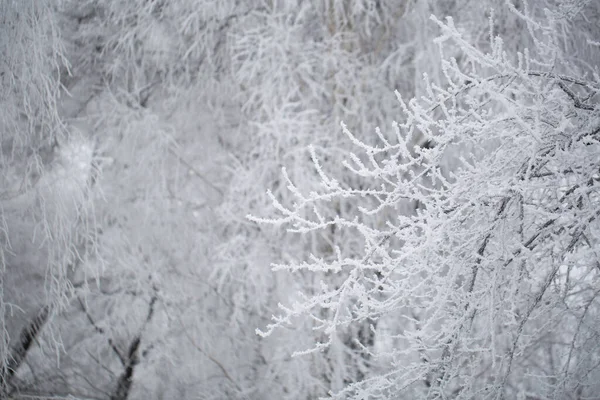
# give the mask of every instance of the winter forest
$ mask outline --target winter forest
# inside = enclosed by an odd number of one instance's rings
[[[600,0],[0,0],[0,399],[140,400],[233,399],[247,400],[378,399],[600,400]]]

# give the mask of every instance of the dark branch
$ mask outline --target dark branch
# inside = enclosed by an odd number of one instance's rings
[[[110,400],[127,400],[130,392],[133,381],[133,376],[135,368],[140,363],[139,350],[141,343],[141,337],[144,329],[151,320],[154,314],[155,305],[158,299],[156,293],[151,299],[149,305],[148,312],[140,333],[133,338],[128,348],[124,371],[119,376],[114,394],[110,398]],[[155,293],[157,290],[154,286]]]
[[[557,84],[573,101],[575,107],[580,109],[592,111],[596,108],[594,106],[583,103],[579,97],[561,81],[560,80]]]
[[[96,332],[105,335],[105,330],[97,325],[89,313],[82,300],[78,296],[78,300],[87,318],[91,325],[95,328]],[[126,366],[126,361],[125,359],[110,337],[107,340],[109,345],[112,350],[116,355],[120,361],[123,366]]]
[[[24,361],[32,345],[37,338],[40,332],[47,321],[50,313],[50,306],[46,305],[41,308],[33,319],[22,329],[17,342],[13,347],[10,354],[6,365],[2,372],[1,381],[2,392],[6,393],[9,386],[16,373]]]

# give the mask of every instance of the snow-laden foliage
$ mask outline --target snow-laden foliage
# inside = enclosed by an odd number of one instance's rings
[[[312,280],[274,280],[266,264],[269,259],[320,246],[319,252],[330,253],[331,246],[321,246],[321,236],[301,242],[295,237],[258,229],[242,216],[266,208],[262,187],[280,187],[279,168],[293,163],[300,179],[312,162],[304,153],[309,143],[320,141],[319,153],[340,161],[340,146],[348,147],[342,134],[330,135],[341,119],[370,124],[381,124],[398,106],[392,94],[381,96],[387,84],[370,79],[381,74],[380,62],[386,58],[399,34],[393,27],[394,21],[410,11],[403,2],[381,3],[378,9],[368,2],[276,2],[270,3],[204,2],[95,1],[75,4],[65,9],[72,35],[73,74],[89,74],[95,88],[85,113],[94,136],[99,137],[100,167],[103,173],[96,183],[103,191],[96,210],[101,229],[98,254],[105,268],[98,294],[86,308],[93,323],[112,326],[86,338],[74,337],[65,347],[106,348],[107,337],[121,339],[123,348],[137,334],[144,305],[157,293],[157,310],[142,339],[143,367],[148,378],[161,374],[164,363],[177,366],[178,386],[165,379],[150,385],[144,377],[132,397],[154,390],[168,396],[188,397],[200,390],[206,397],[311,398],[358,379],[355,367],[347,366],[346,349],[309,360],[288,358],[296,339],[311,341],[311,325],[301,326],[299,335],[263,340],[254,335],[255,326],[263,326],[287,291],[313,286]],[[99,364],[96,380],[110,386],[110,371],[121,371],[119,356],[109,349]],[[396,80],[402,67],[390,62],[384,67],[389,80]],[[88,393],[91,387],[76,377],[68,380],[78,393]],[[65,375],[86,357],[65,362]]]
[[[578,5],[566,3],[540,17],[508,5],[526,28],[532,47],[513,54],[494,31],[494,18],[490,18],[487,51],[471,43],[449,17],[444,21],[433,18],[443,33],[435,40],[442,52],[449,42],[460,49],[460,61],[448,57],[440,64],[446,79],[440,86],[425,78],[426,95],[407,101],[397,92],[403,117],[392,129],[393,135],[377,130],[376,141],[359,139],[343,124],[343,131],[358,150],[349,154],[343,166],[357,179],[348,184],[347,175],[334,172],[314,148],[309,151],[322,186],[317,190],[303,191],[284,169],[283,180],[294,200],[285,202],[270,194],[278,214],[269,218],[250,217],[257,222],[284,226],[303,235],[334,231],[337,238],[354,238],[334,243],[331,254],[313,253],[302,261],[275,264],[275,269],[319,276],[337,276],[337,280],[319,278],[321,286],[302,291],[302,297],[286,304],[260,335],[277,334],[278,328],[293,327],[306,318],[313,321],[317,334],[311,347],[299,348],[296,355],[319,353],[340,345],[339,332],[367,325],[372,333],[353,336],[355,347],[363,352],[371,367],[364,379],[334,394],[338,398],[374,399],[415,398],[499,399],[504,398],[592,398],[598,391],[598,309],[600,182],[600,125],[598,49],[586,45],[583,59],[569,51],[570,31],[557,29],[583,13],[597,13],[597,4],[582,2]],[[425,137],[427,147],[414,147],[415,136]],[[352,203],[351,213],[340,211],[340,203]]]
[[[47,323],[51,316],[68,306],[69,297],[74,288],[74,275],[84,258],[89,241],[93,241],[91,225],[87,219],[89,208],[88,190],[93,170],[91,161],[93,150],[90,143],[65,127],[60,105],[61,79],[67,76],[69,71],[59,27],[56,18],[56,1],[4,1],[0,4],[0,226],[0,392],[4,395],[14,383],[16,372],[24,363],[29,349],[41,330],[46,327],[48,332],[54,332]],[[49,345],[55,350],[60,344],[53,339]]]
[[[482,290],[493,260],[501,251],[511,254],[546,223],[536,215],[558,213],[544,199],[554,173],[556,191],[572,214],[584,211],[567,206],[595,186],[571,188],[586,172],[557,166],[570,154],[566,145],[549,154],[526,148],[534,144],[512,133],[529,125],[534,133],[550,129],[540,120],[556,125],[555,132],[572,132],[595,108],[593,65],[597,65],[597,5],[579,0],[540,0],[492,10],[497,1],[321,0],[63,0],[58,2],[7,0],[0,5],[2,164],[3,272],[4,347],[0,350],[9,368],[0,372],[10,398],[177,399],[313,399],[331,392],[350,398],[357,390],[388,391],[390,398],[416,398],[430,385],[432,397],[444,389],[447,394],[477,374],[462,395],[485,385],[493,367],[502,374],[509,368],[497,358],[511,349],[515,327],[503,328],[506,285],[492,295]],[[577,321],[553,335],[541,336],[546,326],[535,308],[521,332],[507,379],[507,398],[521,385],[559,385],[540,378],[540,366],[557,364],[563,344],[575,337],[563,389],[568,393],[594,360],[581,358],[582,348],[593,343],[594,304],[580,282],[594,283],[566,258],[549,287],[576,283],[561,310],[550,301],[547,321]],[[524,265],[518,293],[537,293],[554,263],[533,267],[534,246],[512,255]],[[298,222],[296,233],[247,221],[245,214],[264,215],[270,204],[264,188],[291,214],[283,219]],[[521,156],[511,145],[544,169],[531,192],[531,170],[509,194],[502,186]],[[279,303],[295,304],[288,316],[294,326],[264,338],[254,329],[267,326]],[[439,28],[429,15],[454,17],[441,49],[433,40]],[[529,303],[523,296],[514,299],[513,324],[519,324]],[[543,233],[568,236],[569,223],[559,219]],[[569,254],[580,255],[594,236],[585,232]],[[403,392],[395,389],[402,372],[416,381]],[[453,217],[456,235],[443,239],[445,219]],[[293,266],[295,274],[286,273],[289,263],[310,252],[315,258]],[[522,229],[515,226],[516,202],[523,205]],[[552,240],[540,233],[533,243],[542,250]],[[406,98],[420,98],[405,105],[395,99],[394,87]],[[535,374],[537,381],[515,379],[517,371]],[[473,264],[478,272],[470,295],[467,290]],[[320,350],[298,358],[290,354],[317,346]],[[470,372],[465,372],[466,353],[474,354]],[[347,155],[358,144],[357,163]],[[485,184],[499,190],[497,196],[486,193]],[[508,272],[493,279],[513,282]],[[511,157],[501,171],[490,168]],[[280,263],[273,273],[267,264],[274,259]],[[343,120],[355,136],[338,128]],[[491,340],[487,326],[497,327]],[[454,340],[451,332],[468,332]],[[473,181],[458,180],[470,172]],[[505,212],[497,214],[506,196]],[[476,251],[486,241],[482,257]]]

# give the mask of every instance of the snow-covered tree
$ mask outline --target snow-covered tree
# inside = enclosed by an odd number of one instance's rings
[[[295,238],[262,231],[243,219],[244,214],[263,209],[262,186],[278,187],[280,163],[296,162],[300,178],[312,161],[303,154],[309,143],[322,136],[321,151],[338,160],[343,136],[329,134],[341,119],[379,123],[397,107],[392,96],[380,97],[386,83],[372,80],[396,36],[389,31],[395,20],[410,10],[400,1],[373,7],[367,2],[277,2],[269,3],[204,2],[92,1],[68,3],[64,10],[73,76],[64,85],[85,100],[78,123],[97,139],[98,165],[102,172],[96,182],[98,192],[95,214],[99,226],[97,262],[104,268],[98,289],[94,287],[82,305],[74,298],[71,322],[64,324],[66,354],[62,370],[37,371],[37,375],[55,375],[50,381],[67,381],[72,393],[92,394],[97,386],[115,389],[124,364],[122,355],[135,338],[141,337],[140,360],[135,366],[138,385],[131,386],[130,396],[148,396],[148,391],[189,398],[191,390],[200,391],[207,397],[310,398],[358,379],[364,367],[348,368],[347,347],[307,362],[285,356],[298,337],[310,339],[311,325],[304,326],[299,336],[264,341],[254,335],[254,328],[265,324],[288,288],[311,288],[314,279],[274,281],[264,264],[271,254],[295,253],[307,247],[320,246],[320,237],[299,244]],[[163,373],[165,363],[177,367],[177,384],[166,377],[150,385],[149,380]],[[156,294],[154,320],[145,323],[143,316]],[[85,364],[94,380],[89,382],[79,376]],[[390,62],[386,68],[389,79],[397,79]],[[86,327],[69,336],[72,325]],[[330,254],[331,245],[318,250]],[[92,349],[102,355],[86,356]],[[352,333],[345,340],[352,347]]]
[[[487,337],[482,315],[495,316],[502,306],[472,317],[472,328],[458,327],[461,307],[470,311],[491,295],[481,293],[490,261],[482,261],[471,295],[439,290],[436,304],[430,297],[437,286],[420,284],[401,296],[392,290],[410,282],[451,282],[464,291],[470,276],[463,267],[432,264],[447,257],[469,257],[468,247],[486,240],[485,260],[493,260],[507,235],[506,250],[515,252],[515,201],[507,199],[506,216],[490,217],[484,211],[500,207],[512,163],[497,173],[498,180],[474,181],[473,202],[468,204],[461,154],[466,163],[494,166],[510,154],[496,149],[515,132],[538,118],[566,132],[593,112],[597,47],[586,42],[596,34],[594,3],[542,0],[494,11],[491,30],[502,37],[507,54],[501,54],[498,40],[489,41],[491,1],[312,0],[308,1],[157,0],[7,1],[1,3],[2,155],[2,287],[4,388],[13,398],[64,397],[124,400],[155,398],[312,399],[332,391],[343,397],[356,388],[378,390],[371,380],[403,369],[430,386],[432,395],[441,391],[437,378],[446,374],[450,392],[464,379],[465,338],[448,343],[450,362],[434,346],[450,338],[453,325],[483,346]],[[293,328],[267,337],[255,335],[254,328],[267,326],[279,303],[303,302],[300,292],[312,298],[328,288],[343,296],[338,305],[354,303],[352,281],[371,291],[358,300],[372,308],[343,311],[327,300],[313,310],[313,318],[295,318]],[[431,252],[423,240],[440,240],[444,229],[426,230],[445,216],[434,212],[453,200],[462,209],[448,211],[456,232],[484,229],[483,218],[498,229],[486,239],[483,231],[452,252],[450,242]],[[301,234],[255,224],[243,216],[262,214],[272,201],[263,194],[266,187],[283,206],[298,207],[293,216],[308,223]],[[558,343],[573,339],[565,329],[532,347],[527,363],[517,350],[511,369],[538,371],[526,364],[558,357]],[[592,333],[587,324],[594,311],[592,302],[585,310],[566,373],[566,392],[586,362],[576,358]],[[535,193],[523,190],[523,241],[541,224],[533,219],[545,204],[546,188],[536,186]],[[555,159],[542,167],[573,180],[556,181],[566,204],[585,189],[563,189],[585,172],[554,171]],[[432,40],[438,33],[429,15],[456,17],[442,51]],[[315,258],[294,274],[270,271],[269,260],[288,263],[310,252]],[[509,330],[498,319],[494,351],[510,350]],[[522,284],[533,293],[541,268],[531,268],[526,259]],[[343,162],[356,143],[365,151],[356,158],[369,167],[345,168]],[[571,296],[564,307],[576,319],[586,291]],[[534,155],[529,142],[517,134],[510,145]],[[406,106],[395,100],[392,87],[406,97],[427,96]],[[290,357],[291,352],[331,341],[305,357]],[[393,122],[405,108],[409,119],[402,124],[399,143]],[[494,181],[501,197],[485,196],[485,182]],[[336,263],[338,255],[356,264],[357,273]],[[522,332],[544,329],[533,316]],[[399,263],[405,260],[416,275],[405,278]],[[569,284],[592,279],[569,271]],[[478,348],[481,365],[497,365]],[[343,120],[355,134],[352,140],[338,126]],[[559,149],[542,157],[564,157],[570,153]],[[406,398],[425,390],[415,382]],[[516,112],[523,122],[512,126],[508,117]],[[418,250],[408,257],[399,253],[412,246]],[[526,298],[515,302],[522,317]],[[531,66],[519,66],[518,50]],[[488,109],[507,118],[492,121]],[[493,129],[498,128],[496,139],[483,139]],[[290,191],[282,167],[297,190]],[[448,137],[460,127],[466,136]],[[556,235],[567,235],[556,220]],[[543,175],[540,182],[550,185],[551,175]],[[412,224],[397,233],[402,220]],[[371,132],[380,125],[380,138]]]
[[[88,249],[93,248],[93,230],[88,218],[90,206],[89,193],[93,178],[93,147],[90,142],[64,124],[60,103],[61,79],[69,73],[59,27],[56,18],[54,1],[5,1],[0,4],[0,171],[0,219],[2,227],[0,238],[0,398],[12,393],[18,384],[17,372],[26,362],[30,350],[37,342],[42,331],[57,332],[52,323],[53,317],[68,305],[68,299],[75,289],[73,277],[77,274],[86,275],[82,265]],[[56,339],[48,342],[50,348],[55,350],[61,346]]]
[[[267,218],[251,217],[257,222],[287,227],[289,231],[315,236],[332,230],[341,241],[334,242],[330,255],[308,250],[309,256],[294,262],[285,260],[274,269],[315,276],[320,285],[291,298],[261,335],[269,336],[279,328],[298,326],[298,321],[311,320],[319,333],[310,347],[298,349],[297,355],[321,353],[341,345],[339,332],[368,325],[371,333],[354,335],[355,347],[368,355],[370,370],[363,380],[333,394],[339,398],[474,398],[489,399],[512,398],[591,398],[598,390],[597,321],[599,215],[600,147],[600,122],[597,26],[597,2],[560,2],[550,8],[506,5],[529,36],[520,52],[512,51],[495,32],[498,24],[492,13],[489,18],[488,43],[470,37],[449,18],[443,22],[433,17],[443,34],[435,40],[442,54],[450,46],[454,57],[443,58],[440,69],[446,79],[439,84],[424,76],[425,95],[407,101],[397,93],[404,117],[388,131],[377,130],[374,139],[357,137],[344,124],[343,131],[356,148],[344,163],[347,173],[342,173],[314,147],[309,151],[322,186],[317,190],[305,190],[284,167],[283,184],[294,199],[284,198],[269,192],[278,214]],[[415,146],[415,137],[425,138],[428,146]]]

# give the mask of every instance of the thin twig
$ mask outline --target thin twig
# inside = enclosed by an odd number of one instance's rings
[[[77,298],[88,320],[98,333],[102,334],[106,334],[105,330],[97,325],[88,311],[80,297]],[[117,356],[123,366],[125,366],[126,362],[123,356],[110,337],[107,340],[109,345],[113,351]]]
[[[573,101],[575,107],[580,109],[592,111],[596,108],[594,106],[583,103],[579,97],[570,89],[562,82],[560,80],[557,84]]]
[[[199,178],[223,197],[224,195],[223,190],[216,186],[201,173],[192,165],[181,155],[172,147],[169,147],[169,151],[184,165]]]
[[[179,316],[177,316],[178,320],[182,326],[184,334],[188,340],[192,345],[194,347],[216,365],[222,372],[226,379],[230,381],[234,385],[238,391],[242,392],[241,388],[235,381],[231,376],[225,367],[215,358],[198,345],[195,341],[189,334],[183,322]]]

